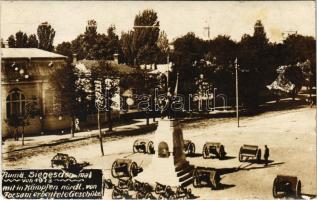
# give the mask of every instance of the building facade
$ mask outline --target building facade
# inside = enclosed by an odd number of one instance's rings
[[[15,130],[7,121],[14,116],[23,116],[25,115],[30,104],[35,103],[38,111],[36,115],[28,118],[29,125],[25,126],[24,131],[25,135],[35,134],[33,135],[46,134],[54,130],[65,129],[70,125],[69,117],[63,116],[56,116],[53,110],[59,103],[56,93],[52,88],[49,82],[50,71],[57,67],[64,67],[66,64],[66,57],[61,55],[34,48],[1,48],[1,95],[2,101],[1,105],[2,137],[6,138],[13,136]]]

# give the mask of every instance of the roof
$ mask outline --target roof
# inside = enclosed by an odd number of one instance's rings
[[[120,73],[125,74],[130,74],[135,72],[136,70],[136,69],[124,64],[118,64],[112,61],[107,61],[110,65],[112,69]],[[76,65],[78,65],[83,64],[88,70],[92,69],[94,65],[95,66],[99,65],[100,60],[89,60],[83,59],[85,60],[81,60],[77,61]]]
[[[47,51],[41,49],[33,48],[1,48],[1,58],[63,58],[63,59],[67,57],[65,56]]]

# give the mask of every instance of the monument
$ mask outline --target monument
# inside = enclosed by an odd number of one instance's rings
[[[178,120],[174,118],[172,118],[171,113],[167,113],[168,116],[167,119],[161,118],[158,122],[158,127],[155,132],[155,136],[153,140],[154,144],[155,153],[152,158],[152,161],[149,166],[145,167],[143,172],[138,175],[135,179],[139,181],[146,182],[152,184],[158,183],[171,186],[187,186],[192,183],[193,179],[193,174],[194,166],[189,164],[186,158],[184,151],[184,146],[183,133]],[[178,79],[177,77],[176,88],[177,86]]]

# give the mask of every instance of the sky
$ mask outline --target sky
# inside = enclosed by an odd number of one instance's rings
[[[275,2],[269,1],[253,1],[249,2],[243,1],[229,1],[221,2],[217,1],[207,2],[191,1],[177,2],[157,1],[151,2],[135,1],[99,1],[95,2],[89,1],[56,1],[46,2],[34,1],[30,2],[20,1],[9,1],[5,2],[1,2],[1,38],[7,39],[10,35],[15,33],[20,30],[29,34],[35,33],[39,24],[46,21],[50,23],[56,32],[54,43],[56,45],[64,41],[70,41],[76,38],[79,34],[84,32],[88,20],[93,19],[97,21],[98,33],[106,33],[107,28],[111,25],[115,25],[117,34],[120,36],[122,31],[127,31],[132,30],[134,19],[137,14],[145,9],[154,9],[158,14],[158,18],[160,22],[160,29],[165,31],[170,41],[184,35],[189,32],[194,32],[196,36],[204,39],[208,39],[207,31],[204,27],[210,26],[210,38],[214,38],[218,35],[229,35],[234,41],[240,41],[242,34],[253,34],[253,28],[256,20],[261,20],[263,24],[268,37],[271,42],[281,42],[283,38],[282,33],[286,33],[289,31],[297,31],[297,33],[315,37],[315,1],[292,1],[288,2],[284,1]]]

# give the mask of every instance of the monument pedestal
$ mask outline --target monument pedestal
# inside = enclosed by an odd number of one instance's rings
[[[192,183],[193,179],[192,175],[194,166],[190,165],[188,161],[186,161],[186,157],[184,153],[184,147],[183,134],[180,125],[178,121],[174,119],[161,119],[158,123],[158,127],[155,133],[154,144],[155,153],[152,158],[152,161],[149,166],[145,168],[143,172],[138,175],[135,179],[139,181],[146,182],[155,185],[156,182],[166,185],[172,186],[186,186]]]

